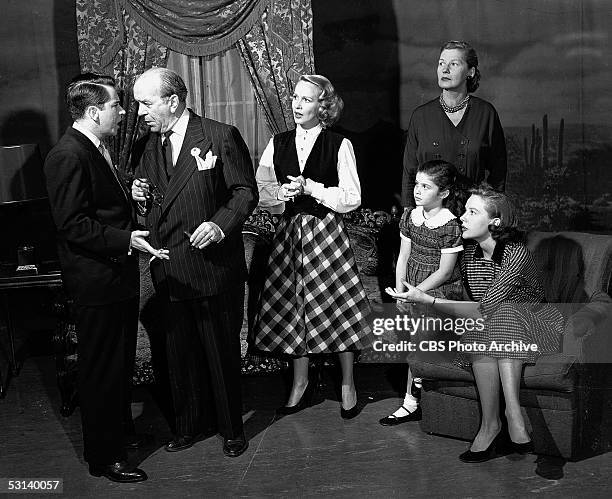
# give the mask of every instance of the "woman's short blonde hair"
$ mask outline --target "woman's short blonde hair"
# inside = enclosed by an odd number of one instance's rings
[[[318,97],[319,103],[318,118],[323,128],[330,127],[338,121],[342,112],[344,105],[342,98],[337,93],[330,81],[325,77],[321,75],[302,75],[299,80],[313,84],[321,89],[321,93]]]

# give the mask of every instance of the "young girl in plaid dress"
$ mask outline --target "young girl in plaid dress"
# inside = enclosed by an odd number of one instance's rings
[[[391,292],[397,293],[405,290],[404,281],[439,298],[461,299],[462,295],[462,287],[460,271],[457,264],[458,256],[463,249],[460,228],[457,217],[462,210],[461,192],[458,188],[458,172],[453,165],[442,160],[433,160],[424,163],[417,168],[414,192],[415,207],[409,215],[406,226],[401,229],[401,247],[396,266],[396,287]],[[417,421],[421,419],[421,411],[418,401],[420,397],[421,378],[414,378],[409,368],[407,390],[402,405],[392,414],[379,420],[382,426],[393,426],[409,421]],[[411,312],[398,301],[398,309]]]
[[[359,279],[353,253],[340,214],[353,210],[361,204],[361,193],[351,141],[327,129],[338,120],[343,104],[328,79],[319,75],[306,75],[301,77],[295,88],[291,107],[297,129],[275,135],[263,153],[257,175],[260,191],[267,192],[269,198],[285,202],[285,211],[275,234],[255,330],[255,344],[260,350],[291,355],[293,359],[293,383],[287,404],[277,410],[277,414],[292,414],[308,406],[316,384],[308,378],[309,354],[338,352],[342,370],[342,389],[341,416],[347,420],[357,415],[357,394],[353,378],[354,351],[365,348],[370,329],[366,319],[370,309],[364,289]]]

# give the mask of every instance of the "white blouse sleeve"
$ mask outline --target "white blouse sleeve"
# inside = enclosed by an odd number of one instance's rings
[[[320,203],[338,213],[347,213],[357,208],[361,203],[361,191],[360,184],[357,172],[355,155],[351,142],[345,138],[342,142],[338,152],[338,162],[337,166],[339,183],[337,187],[326,187],[321,183],[306,179],[307,184],[311,191],[313,197]]]
[[[258,185],[259,195],[259,207],[266,208],[279,205],[284,202],[277,198],[280,185],[276,177],[273,161],[274,151],[274,147],[273,138],[271,138],[260,159],[259,166],[256,173],[256,180]]]

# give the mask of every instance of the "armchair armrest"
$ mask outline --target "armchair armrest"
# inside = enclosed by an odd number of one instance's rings
[[[581,363],[599,362],[612,363],[612,299],[605,293],[598,291],[591,296],[590,301],[570,316],[566,323],[563,341],[563,354],[576,355]]]

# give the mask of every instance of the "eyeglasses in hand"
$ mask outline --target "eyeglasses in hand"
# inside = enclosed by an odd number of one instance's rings
[[[156,206],[161,206],[163,202],[164,196],[159,189],[150,179],[146,178],[139,178],[140,181],[148,185],[148,190],[147,199],[151,200],[152,204]]]

